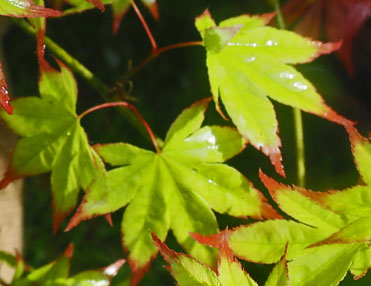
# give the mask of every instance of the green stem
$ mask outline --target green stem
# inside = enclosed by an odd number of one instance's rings
[[[72,57],[72,56],[56,43],[48,37],[45,37],[44,42],[47,47],[60,59],[67,65],[77,74],[84,78],[89,84],[101,94],[105,96],[109,92],[110,88],[101,81],[101,80],[94,76],[95,75],[76,59]],[[37,32],[35,28],[26,21],[22,19],[12,18],[13,23],[20,27],[23,30],[29,34],[35,36]]]
[[[294,125],[295,133],[295,138],[297,162],[297,184],[301,187],[305,187],[305,179],[306,175],[305,162],[305,152],[304,137],[304,133],[302,119],[302,114],[299,108],[293,108]],[[279,0],[275,0],[274,3],[275,10],[277,14],[276,18],[279,29],[285,29],[285,25],[280,6]]]
[[[88,69],[76,59],[51,39],[45,36],[44,42],[48,49],[50,49],[53,53],[76,73],[86,80],[95,90],[97,90],[106,101],[120,101],[121,99],[119,96],[111,97],[110,93],[111,89],[106,85],[98,78]],[[147,131],[143,126],[142,122],[138,118],[133,111],[125,108],[119,108],[120,111],[141,134],[145,137],[149,139]],[[35,36],[37,32],[35,28],[26,21],[22,19],[12,18],[13,22],[28,34]],[[160,143],[161,139],[157,138]]]

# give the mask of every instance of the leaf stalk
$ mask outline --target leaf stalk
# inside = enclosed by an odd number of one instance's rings
[[[134,112],[134,113],[141,122],[146,129],[151,140],[157,153],[160,153],[161,151],[157,143],[156,138],[152,130],[149,125],[143,117],[135,107],[129,103],[124,101],[119,101],[121,102],[112,102],[100,104],[90,108],[79,115],[78,117],[80,120],[87,115],[95,111],[105,108],[116,107],[120,106],[129,109]]]
[[[297,184],[301,187],[305,188],[305,177],[306,177],[305,158],[304,132],[303,128],[302,115],[301,110],[297,108],[293,108],[294,125],[295,133],[296,156],[297,156],[296,164],[297,168]],[[285,29],[285,25],[283,17],[280,6],[279,0],[274,0],[274,7],[277,14],[276,16],[278,27],[281,29]]]

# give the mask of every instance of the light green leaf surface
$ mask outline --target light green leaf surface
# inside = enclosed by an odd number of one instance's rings
[[[347,217],[348,220],[351,221],[355,220],[361,217],[367,216],[371,214],[371,186],[355,186],[355,187],[340,191],[329,192],[320,194],[319,201],[326,206],[337,212]]]
[[[212,126],[201,127],[209,99],[199,101],[181,113],[172,125],[166,137],[164,148],[158,154],[125,143],[98,145],[94,148],[104,160],[115,166],[122,166],[111,170],[97,180],[90,188],[79,210],[70,222],[69,228],[90,217],[110,213],[128,204],[122,223],[123,241],[132,263],[139,269],[149,263],[150,258],[157,252],[150,237],[151,230],[163,241],[170,228],[180,244],[191,254],[204,263],[215,266],[216,258],[215,250],[196,242],[189,236],[190,231],[209,235],[218,231],[216,219],[211,209],[236,216],[274,217],[276,214],[265,201],[264,197],[235,169],[224,164],[225,160],[237,154],[244,148],[245,142],[235,129]]]
[[[24,136],[18,143],[12,155],[9,167],[2,181],[3,185],[20,177],[39,174],[51,171],[51,181],[53,196],[54,229],[56,229],[65,216],[73,209],[76,204],[80,187],[86,189],[92,182],[98,174],[103,172],[103,165],[100,159],[89,145],[87,137],[78,117],[75,112],[77,96],[77,88],[75,80],[72,74],[64,65],[60,64],[60,71],[43,68],[39,83],[40,97],[28,97],[19,99],[14,102],[14,107],[17,115],[13,117],[8,116],[2,111],[1,116],[9,126],[17,133]]]
[[[356,165],[359,172],[364,181],[367,185],[371,186],[371,174],[370,170],[371,166],[371,142],[365,138],[364,138],[357,132],[358,133],[352,136],[351,135],[352,148],[353,146],[352,150]]]
[[[292,32],[280,30],[270,27],[264,27],[270,16],[253,17],[246,15],[225,20],[217,27],[207,10],[200,16],[196,18],[196,27],[200,33],[207,52],[207,65],[212,95],[219,111],[218,100],[220,96],[229,115],[241,134],[246,138],[258,149],[262,150],[271,160],[277,171],[283,176],[284,172],[281,164],[280,141],[278,134],[278,127],[273,106],[268,99],[267,96],[280,102],[336,121],[335,117],[328,116],[330,111],[311,83],[292,67],[287,65],[306,62],[310,61],[322,54],[329,53],[338,48],[339,44],[324,44],[304,38]]]
[[[306,191],[297,187],[292,187],[281,184],[270,178],[261,172],[260,175],[261,179],[269,191],[272,197],[282,210],[289,215],[303,223],[319,228],[322,233],[332,234],[341,228],[347,223],[346,219],[337,213],[325,207],[315,200],[313,200],[310,196],[306,195]]]
[[[327,236],[317,229],[298,223],[292,221],[280,220],[267,220],[269,221],[259,222],[245,226],[242,226],[230,231],[229,238],[229,245],[232,250],[237,256],[249,261],[260,263],[274,263],[280,260],[284,252],[286,246],[288,243],[287,259],[292,259],[299,255],[304,248],[327,237]]]
[[[218,272],[218,277],[220,281],[222,286],[259,286],[242,268],[241,264],[235,259],[231,260],[224,256],[222,256],[219,261]]]
[[[299,257],[288,263],[288,265],[290,276],[290,286],[336,286],[345,276],[352,263],[354,256],[361,246],[358,242],[353,244],[338,244],[326,245],[305,249]]]
[[[371,246],[367,245],[366,244],[366,248],[361,248],[355,255],[351,266],[350,271],[354,276],[355,279],[358,279],[364,276],[371,267]]]
[[[267,280],[265,284],[265,286],[289,286],[289,276],[287,262],[285,258],[285,256],[283,256],[281,260],[275,265]]]

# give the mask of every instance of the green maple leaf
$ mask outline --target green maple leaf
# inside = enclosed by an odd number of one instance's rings
[[[0,15],[6,16],[19,17],[35,18],[40,17],[53,17],[61,15],[61,12],[53,9],[46,8],[40,5],[36,5],[30,0],[0,0]]]
[[[80,119],[75,112],[77,96],[77,88],[75,80],[72,74],[63,64],[59,63],[61,72],[51,69],[42,70],[39,83],[40,97],[27,97],[15,100],[13,104],[16,115],[10,116],[2,112],[1,117],[12,130],[23,137],[16,146],[0,185],[1,189],[15,179],[27,176],[35,175],[51,171],[51,181],[53,200],[54,231],[63,219],[76,205],[80,188],[86,189],[103,169],[103,164],[95,152],[89,145],[87,136],[80,124]]]
[[[210,126],[201,127],[209,99],[205,99],[194,104],[180,114],[167,133],[163,149],[156,153],[124,143],[101,145],[95,147],[96,151],[107,163],[118,167],[108,172],[91,186],[80,207],[71,221],[67,229],[76,225],[82,220],[88,219],[94,216],[107,214],[117,210],[128,204],[122,223],[123,247],[129,251],[129,260],[133,270],[134,281],[145,268],[157,251],[152,242],[150,229],[163,241],[170,228],[179,242],[189,252],[205,263],[211,264],[215,263],[215,252],[204,246],[193,241],[189,236],[189,232],[197,232],[209,235],[218,231],[217,222],[211,208],[218,212],[243,217],[251,216],[257,218],[278,216],[275,212],[265,201],[264,197],[237,170],[222,163],[243,150],[245,141],[236,130],[228,127]]]
[[[221,113],[219,105],[219,96],[222,100],[226,110],[239,131],[254,146],[268,156],[279,174],[284,175],[280,149],[281,143],[278,134],[278,125],[272,102],[268,100],[267,96],[281,103],[292,106],[342,124],[349,124],[349,122],[338,115],[325,104],[313,85],[289,64],[295,64],[309,62],[320,55],[329,53],[340,47],[339,43],[331,43],[325,44],[308,39],[291,32],[263,26],[275,15],[251,16],[245,15],[224,20],[217,26],[207,10],[196,19],[196,26],[202,37],[207,54],[206,60],[212,93],[217,109]]]

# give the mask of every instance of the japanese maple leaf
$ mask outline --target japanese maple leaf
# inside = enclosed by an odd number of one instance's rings
[[[39,5],[35,5],[32,0],[0,0],[0,15],[6,16],[19,17],[35,18],[36,17],[53,17],[61,15],[61,12],[53,9],[43,7]]]
[[[166,261],[170,266],[168,269],[176,281],[179,286],[193,285],[212,286],[257,286],[258,284],[252,279],[248,273],[244,271],[239,261],[232,254],[228,246],[228,232],[223,232],[222,235],[214,235],[211,237],[203,237],[196,234],[192,236],[204,244],[210,245],[219,249],[218,264],[216,271],[214,271],[195,259],[186,255],[171,250],[154,235],[153,238],[155,244]],[[284,255],[280,261],[274,267],[265,284],[267,286],[283,286],[288,285],[289,279],[286,259]]]
[[[310,36],[314,38],[319,38],[321,24],[323,24],[325,29],[326,34],[329,40],[334,41],[343,40],[343,45],[338,51],[338,55],[344,64],[348,72],[353,76],[355,72],[352,62],[352,47],[353,41],[364,22],[371,17],[371,0],[291,0],[282,7],[282,11],[286,22],[290,24],[294,23],[300,16],[300,20],[294,29],[304,35]]]
[[[179,243],[189,252],[205,263],[213,265],[215,256],[215,252],[191,239],[187,233],[194,232],[209,234],[217,232],[217,221],[211,209],[234,216],[259,218],[266,217],[279,217],[276,213],[266,202],[262,194],[235,169],[222,163],[241,152],[246,143],[235,129],[226,127],[212,126],[201,127],[209,100],[205,99],[194,104],[179,115],[167,133],[163,149],[156,153],[125,143],[120,143],[95,146],[95,150],[105,161],[113,166],[120,166],[108,172],[94,183],[90,188],[77,212],[71,220],[67,231],[82,221],[97,215],[109,214],[127,205],[122,222],[122,232],[124,248],[129,251],[129,263],[132,269],[132,285],[136,285],[148,267],[151,259],[158,252],[152,242],[150,231],[154,232],[162,241],[171,228]]]
[[[371,145],[370,141],[361,136],[354,127],[348,125],[347,130],[350,136],[352,145],[352,150],[356,165],[362,178],[366,185],[358,185],[345,190],[339,191],[332,190],[325,192],[316,192],[300,188],[295,186],[291,187],[280,184],[262,173],[261,178],[263,182],[269,190],[273,198],[283,211],[299,221],[317,228],[320,234],[318,237],[313,237],[312,242],[308,241],[306,243],[314,246],[332,244],[348,245],[360,242],[364,242],[363,247],[356,252],[350,269],[355,278],[357,279],[365,275],[367,271],[371,266],[371,248],[369,244],[371,237],[371,175],[370,171],[371,165]],[[290,255],[290,245],[293,241],[289,241],[289,257]],[[305,236],[309,238],[310,234]],[[323,238],[319,239],[322,234]]]
[[[202,15],[196,18],[196,26],[202,37],[207,53],[206,60],[211,88],[216,107],[220,112],[219,101],[219,96],[222,100],[226,110],[240,133],[255,147],[268,156],[279,174],[284,175],[280,149],[281,143],[278,134],[278,125],[272,102],[268,100],[267,96],[281,103],[286,104],[328,119],[341,124],[351,124],[338,115],[326,105],[311,83],[307,80],[289,64],[305,63],[312,60],[322,54],[328,54],[339,47],[339,43],[322,43],[303,38],[295,33],[264,26],[274,15],[252,16],[245,15],[224,20],[217,26],[207,10]]]
[[[27,97],[14,100],[13,103],[15,114],[11,117],[3,112],[0,114],[2,118],[12,130],[23,137],[16,146],[0,185],[1,189],[12,181],[18,178],[44,173],[51,171],[51,182],[53,198],[54,231],[63,219],[74,207],[77,201],[80,187],[86,189],[102,169],[103,164],[88,143],[88,139],[80,123],[80,117],[76,115],[75,111],[77,95],[77,86],[72,73],[59,61],[60,71],[50,69],[42,70],[39,82],[40,97]]]
[[[2,68],[2,65],[0,61],[0,103],[1,105],[8,114],[13,114],[13,108],[11,104],[10,103],[10,99],[8,93],[8,88]]]

